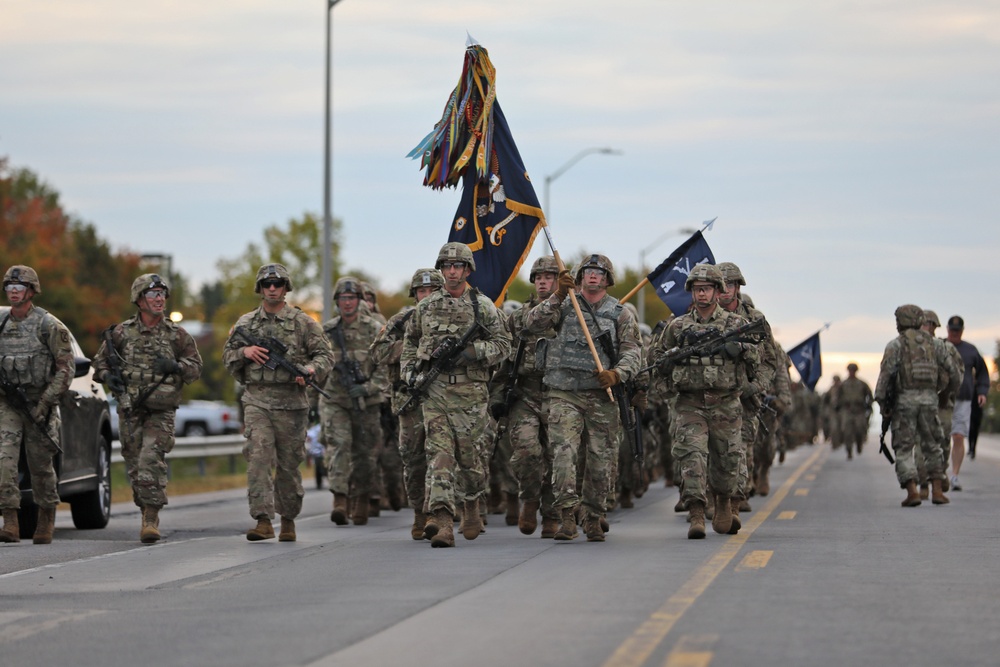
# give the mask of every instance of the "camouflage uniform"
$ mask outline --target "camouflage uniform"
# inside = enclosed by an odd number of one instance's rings
[[[147,506],[158,508],[168,504],[166,489],[168,478],[166,456],[174,447],[175,413],[180,403],[182,386],[200,378],[203,362],[194,340],[181,326],[164,317],[152,326],[145,326],[138,314],[113,327],[111,333],[113,350],[108,350],[106,340],[102,343],[94,361],[95,379],[107,384],[111,368],[108,356],[114,353],[119,359],[118,363],[124,377],[128,399],[124,400],[131,403],[130,415],[126,416],[122,398],[117,405],[122,453],[135,504],[142,509]],[[157,373],[154,368],[158,358],[176,361],[180,369],[170,374]],[[141,405],[136,406],[139,396],[148,392],[148,396]]]
[[[834,398],[834,410],[840,425],[840,437],[847,450],[847,458],[853,458],[853,452],[861,453],[863,444],[867,439],[870,418],[871,414],[872,392],[868,384],[856,377],[849,377],[843,380]]]
[[[773,462],[780,436],[780,425],[784,414],[790,409],[792,401],[788,368],[790,361],[783,349],[775,343],[775,353],[778,360],[777,369],[766,399],[772,410],[765,410],[762,415],[765,428],[758,429],[753,462],[754,474],[754,489],[759,495],[766,496],[769,492],[769,470]]]
[[[948,391],[955,391],[961,381],[961,374],[954,371],[952,359],[943,346],[935,344],[932,336],[919,328],[923,320],[923,312],[918,306],[906,305],[896,309],[897,330],[901,333],[886,346],[875,391],[875,398],[879,403],[883,412],[891,417],[892,445],[896,455],[895,469],[899,484],[909,492],[902,505],[912,506],[921,504],[916,488],[918,477],[913,449],[919,446],[935,491],[935,504],[949,501],[941,495],[941,482],[944,478],[944,465],[940,443],[943,437],[942,428],[938,418],[938,386],[945,383]],[[898,393],[895,406],[886,406],[886,397],[893,385]]]
[[[232,332],[223,350],[223,361],[230,374],[246,388],[241,399],[244,409],[244,437],[248,440],[243,452],[247,462],[249,514],[259,520],[272,518],[276,512],[284,519],[294,519],[300,512],[304,493],[299,465],[304,461],[309,402],[305,387],[296,383],[293,374],[282,368],[272,370],[244,357],[245,341]],[[240,317],[234,327],[244,327],[258,339],[273,337],[289,347],[284,358],[300,367],[309,366],[315,371],[315,382],[321,383],[332,366],[334,354],[320,324],[299,309],[286,304],[275,314],[267,313],[263,305]],[[282,265],[266,265],[259,270],[256,291],[260,291],[261,275],[268,276],[274,271],[267,271],[277,266],[278,275],[288,276]]]

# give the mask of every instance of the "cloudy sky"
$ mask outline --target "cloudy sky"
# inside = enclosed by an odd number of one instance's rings
[[[708,238],[718,258],[740,264],[754,298],[787,348],[832,321],[822,338],[828,377],[850,357],[864,360],[862,374],[873,380],[880,351],[894,334],[892,310],[907,301],[967,319],[966,337],[992,357],[1000,330],[1000,315],[986,286],[1000,284],[1000,4],[984,1],[935,2],[922,0],[708,2],[646,1],[345,0],[334,8],[334,215],[344,221],[346,262],[380,276],[382,288],[397,288],[443,244],[460,193],[423,188],[419,165],[403,157],[432,128],[460,74],[467,31],[488,49],[498,74],[498,97],[541,198],[543,179],[587,148],[612,147],[622,155],[588,155],[552,183],[548,215],[556,246],[567,257],[583,249],[604,252],[619,266],[637,266],[642,251],[653,266],[684,239],[670,232],[719,216]],[[267,226],[322,209],[325,3],[279,0],[88,0],[1,0],[0,9],[0,154],[37,172],[62,194],[65,206],[119,248],[173,254],[176,269],[197,283],[214,279],[216,259],[235,256]]]

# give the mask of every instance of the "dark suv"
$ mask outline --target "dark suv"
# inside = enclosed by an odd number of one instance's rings
[[[111,502],[111,428],[108,404],[103,387],[94,381],[91,363],[71,334],[71,342],[76,364],[75,377],[60,403],[62,453],[56,455],[55,462],[60,500],[71,505],[73,522],[77,529],[102,529],[109,523]],[[19,487],[21,491],[21,506],[19,520],[21,539],[30,539],[37,525],[37,506],[33,503],[30,478],[22,445],[18,468]],[[0,309],[1,317],[7,309]]]

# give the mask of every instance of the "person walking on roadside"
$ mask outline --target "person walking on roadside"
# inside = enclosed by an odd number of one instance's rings
[[[962,491],[959,475],[965,454],[965,441],[969,436],[973,401],[981,408],[985,407],[989,384],[989,373],[984,361],[976,347],[962,339],[964,331],[964,318],[954,314],[947,322],[947,340],[955,346],[962,358],[964,369],[964,375],[955,404],[951,426],[952,446],[951,452],[952,462],[951,488],[955,491]]]

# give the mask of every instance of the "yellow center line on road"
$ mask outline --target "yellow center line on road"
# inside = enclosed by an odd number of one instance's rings
[[[755,511],[738,533],[726,540],[716,553],[708,558],[691,576],[686,583],[644,622],[615,651],[604,663],[602,667],[642,667],[678,621],[729,564],[752,534],[768,517],[786,497],[793,486],[808,468],[830,452],[828,447],[817,446],[815,451],[794,471],[762,509]]]

